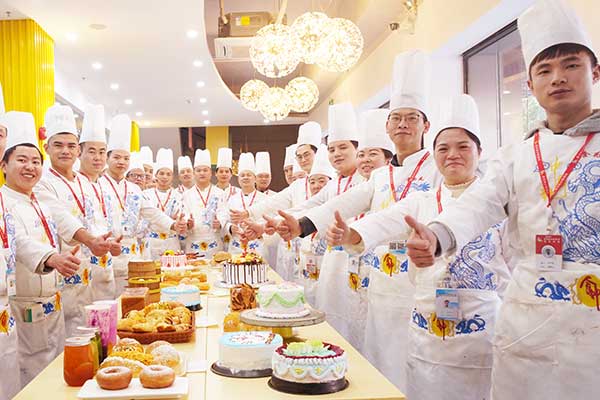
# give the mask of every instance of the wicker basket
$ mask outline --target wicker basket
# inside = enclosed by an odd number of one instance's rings
[[[149,344],[155,341],[162,340],[172,343],[186,343],[191,341],[194,337],[196,328],[195,319],[195,313],[192,312],[191,328],[185,331],[173,332],[164,332],[142,333],[122,331],[117,331],[119,338],[131,338],[135,339],[142,344]]]

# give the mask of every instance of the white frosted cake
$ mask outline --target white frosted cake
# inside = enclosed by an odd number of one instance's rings
[[[342,348],[334,345],[314,340],[309,341],[285,344],[275,350],[272,360],[273,377],[284,381],[303,384],[326,383],[336,381],[343,379],[347,370],[347,360],[345,352]]]
[[[283,344],[282,336],[264,331],[247,331],[245,332],[239,332],[225,333],[221,338],[219,342],[219,356],[218,365],[223,368],[227,368],[234,371],[264,370],[271,368],[271,362],[275,350]]]
[[[304,287],[290,282],[282,282],[284,283],[267,285],[260,287],[257,294],[258,308],[255,314],[260,317],[281,319],[298,318],[308,315],[311,311],[305,306]]]
[[[161,302],[165,302],[172,301],[181,303],[185,305],[186,307],[200,309],[200,291],[198,287],[194,285],[184,284],[180,284],[180,285],[168,287],[161,288],[161,296],[160,298]]]
[[[267,273],[268,266],[259,255],[253,253],[249,253],[245,255],[238,255],[227,261],[223,264],[223,281],[228,285],[233,286],[246,283],[246,284],[255,285],[267,282],[268,278]]]

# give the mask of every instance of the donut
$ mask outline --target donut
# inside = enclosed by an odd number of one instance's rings
[[[175,374],[173,369],[169,367],[161,365],[152,365],[144,368],[141,373],[139,377],[141,383],[144,388],[148,388],[152,389],[157,388],[164,388],[168,387],[172,385],[175,379]]]
[[[132,379],[132,372],[129,368],[120,366],[114,366],[101,369],[97,372],[96,376],[96,380],[98,384],[102,389],[109,390],[117,390],[124,389],[128,387]]]

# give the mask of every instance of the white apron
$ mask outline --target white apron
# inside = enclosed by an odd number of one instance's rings
[[[183,207],[180,192],[175,189],[171,189],[166,192],[162,192],[155,189],[144,190],[144,194],[153,204],[153,205],[175,220],[178,212],[183,212]],[[163,253],[167,250],[177,251],[181,250],[179,238],[177,234],[173,232],[159,232],[151,229],[148,234],[148,245],[151,252],[151,256],[153,260],[158,260]]]
[[[15,367],[18,365],[18,346],[16,326],[16,322],[12,314],[5,298],[0,298],[0,359],[5,366],[2,370],[2,377],[0,380],[0,400],[6,400],[11,399],[21,390],[20,376],[19,369]]]
[[[59,295],[47,297],[37,297],[33,298],[13,297],[9,299],[11,310],[16,322],[18,333],[18,344],[19,367],[22,385],[25,386],[63,351],[65,336],[65,327],[63,314],[61,309]],[[24,322],[25,309],[41,301],[45,316],[42,320],[35,322]]]
[[[277,267],[276,271],[284,281],[291,281],[289,282],[297,281],[299,272],[299,266],[300,246],[301,238],[296,238],[289,241],[282,241],[278,250],[278,254]]]
[[[219,230],[213,229],[212,223],[217,214],[217,210],[221,201],[223,201],[223,192],[213,185],[203,191],[199,191],[196,185],[184,193],[183,200],[186,218],[193,214],[194,222],[194,226],[190,233],[189,230],[186,239],[186,253],[196,253],[209,259],[215,253],[223,248]]]
[[[370,272],[372,265],[379,263],[374,251],[367,251],[359,257],[358,267],[358,271],[348,271],[346,278],[347,285],[344,289],[347,294],[347,299],[346,306],[351,317],[349,320],[348,342],[360,352],[364,354],[364,345],[367,317],[368,319],[368,289],[370,282]]]

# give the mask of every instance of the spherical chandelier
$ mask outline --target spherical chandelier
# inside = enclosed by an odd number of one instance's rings
[[[320,42],[329,19],[329,18],[326,14],[319,12],[308,12],[301,15],[295,20],[291,26],[292,34],[298,39],[301,62],[302,61],[307,64],[314,64],[317,62],[316,51],[319,46]]]
[[[256,111],[258,110],[260,98],[261,98],[265,91],[269,89],[268,85],[264,82],[257,79],[253,79],[248,81],[241,87],[240,92],[240,99],[243,106],[247,109],[252,111]]]
[[[294,71],[300,61],[300,54],[298,50],[298,39],[291,32],[290,27],[282,24],[270,24],[260,29],[252,39],[249,51],[252,64],[256,70],[267,77],[276,78],[285,76]]]
[[[298,112],[307,112],[315,106],[319,97],[319,91],[317,86],[313,80],[305,77],[297,77],[289,82],[286,87],[285,90],[289,97],[291,110]]]
[[[277,87],[271,87],[264,92],[259,102],[259,110],[265,118],[271,121],[278,121],[288,117],[290,110],[290,98],[284,89]]]
[[[350,20],[342,18],[333,18],[328,21],[325,28],[324,33],[316,53],[317,63],[320,67],[328,71],[335,72],[342,72],[348,70],[357,62],[361,55],[363,50],[364,40],[359,28]]]

